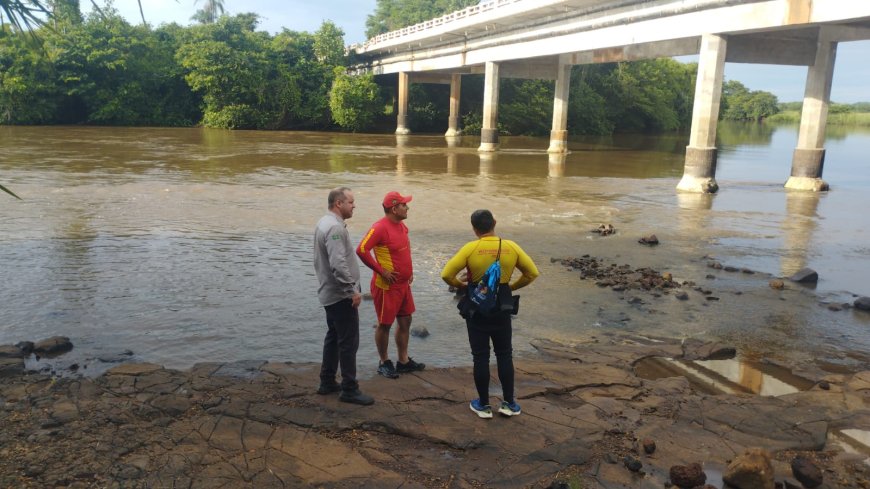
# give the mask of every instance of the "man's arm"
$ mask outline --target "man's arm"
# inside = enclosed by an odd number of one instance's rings
[[[474,241],[463,246],[446,264],[441,273],[441,278],[448,284],[454,287],[461,288],[467,286],[467,283],[462,282],[456,278],[457,274],[461,272],[467,265],[467,259],[471,249],[475,243]]]
[[[372,250],[383,241],[383,233],[382,228],[373,225],[360,242],[356,249],[356,253],[364,264],[371,269],[389,283],[393,283],[398,275],[398,272],[385,270],[372,255]]]
[[[346,229],[340,225],[335,225],[329,229],[329,231],[325,237],[327,254],[329,258],[330,268],[336,280],[341,284],[343,292],[345,292],[347,297],[352,297],[358,294],[356,279],[351,272],[349,263],[347,262],[348,250],[352,249]]]
[[[519,289],[528,285],[539,276],[539,272],[535,264],[519,245],[512,243],[515,251],[518,257],[516,265],[516,268],[520,270],[522,274],[515,282],[510,285],[511,290],[514,291]]]

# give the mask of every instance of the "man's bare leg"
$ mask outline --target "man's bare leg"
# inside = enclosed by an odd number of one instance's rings
[[[408,353],[408,349],[410,333],[410,327],[412,320],[412,315],[402,316],[396,318],[397,325],[397,329],[395,333],[395,340],[397,348],[398,361],[404,364],[408,363],[409,359]]]

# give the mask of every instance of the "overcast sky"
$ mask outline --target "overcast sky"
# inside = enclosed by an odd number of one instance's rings
[[[230,14],[253,12],[261,16],[260,29],[275,33],[284,28],[296,31],[315,32],[324,20],[330,20],[344,30],[346,44],[365,41],[365,22],[368,15],[374,12],[377,0],[224,0],[225,11]],[[838,50],[832,93],[832,101],[846,103],[870,100],[870,41],[840,43]],[[808,68],[728,63],[725,72],[726,79],[738,80],[752,90],[764,90],[776,94],[780,101],[797,101],[802,99]],[[190,18],[202,4],[202,0],[196,5],[193,0],[142,0],[146,20],[154,27],[162,23],[176,22],[182,25],[190,25]],[[114,7],[131,23],[141,22],[137,0],[115,0]],[[82,9],[87,12],[90,7],[90,1],[81,1]]]

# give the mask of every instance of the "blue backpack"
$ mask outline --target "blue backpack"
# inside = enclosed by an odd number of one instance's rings
[[[476,311],[485,314],[490,314],[495,311],[497,304],[499,286],[501,271],[500,262],[501,240],[500,238],[498,252],[495,261],[491,264],[478,283],[474,288],[469,290],[468,296],[475,305]]]

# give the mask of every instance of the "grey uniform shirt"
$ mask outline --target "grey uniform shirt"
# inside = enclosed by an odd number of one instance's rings
[[[360,293],[360,272],[354,247],[351,243],[345,222],[342,218],[330,211],[318,221],[315,231],[314,242],[314,267],[319,281],[318,298],[323,306],[331,305],[345,299],[351,298],[356,293]]]

